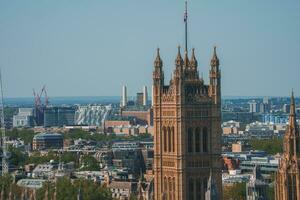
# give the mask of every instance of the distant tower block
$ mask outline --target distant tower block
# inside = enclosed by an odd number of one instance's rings
[[[145,86],[143,86],[143,106],[147,106],[148,100],[148,96],[147,87]]]
[[[151,94],[151,106],[153,106],[154,102],[153,94],[155,93],[153,93],[154,89],[154,85],[152,85],[151,91],[152,89]]]
[[[127,87],[124,85],[122,88],[122,101],[121,106],[124,107],[127,105]]]

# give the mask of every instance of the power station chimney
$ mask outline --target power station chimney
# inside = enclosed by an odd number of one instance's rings
[[[123,85],[122,90],[122,99],[121,106],[124,107],[127,105],[127,89],[125,85]]]
[[[148,102],[148,96],[147,87],[145,86],[143,86],[143,106],[147,106]]]

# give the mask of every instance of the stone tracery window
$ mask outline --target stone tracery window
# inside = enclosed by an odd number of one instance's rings
[[[175,136],[174,127],[173,125],[171,129],[172,137],[172,152],[175,152]]]
[[[166,127],[163,127],[162,131],[163,129],[163,147],[165,153],[167,150],[167,132]]]
[[[206,127],[203,128],[202,136],[203,138],[202,137],[203,143],[203,152],[208,152],[208,131]]]

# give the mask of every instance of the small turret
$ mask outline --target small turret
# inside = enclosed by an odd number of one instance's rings
[[[161,49],[157,48],[157,53],[156,58],[154,62],[154,66],[153,77],[154,85],[163,85],[164,80],[164,76],[162,68],[163,67],[163,63],[162,60],[160,56],[160,50]]]
[[[186,49],[185,51],[183,65],[185,70],[189,68],[190,63],[188,57],[188,53]]]
[[[219,65],[219,61],[216,51],[216,46],[214,46],[214,51],[213,56],[211,60],[211,66],[214,67],[218,67]]]
[[[219,60],[217,56],[216,50],[216,46],[214,46],[213,56],[212,57],[211,61],[210,78],[210,95],[212,98],[214,103],[220,105],[221,103],[221,73],[219,69]]]
[[[183,59],[182,59],[180,50],[180,46],[178,46],[178,51],[177,56],[175,60],[176,69],[177,67],[181,67],[183,63]]]
[[[162,64],[163,66],[162,61],[160,55],[160,50],[161,49],[157,48],[157,55],[155,60],[154,63],[155,68],[162,68]]]
[[[190,67],[194,70],[196,70],[198,65],[197,58],[196,60],[195,54],[195,50],[193,47],[192,51],[192,55],[190,61]]]

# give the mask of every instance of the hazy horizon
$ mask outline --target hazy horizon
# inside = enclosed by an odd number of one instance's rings
[[[4,95],[9,98],[20,97],[31,97],[33,88],[38,92],[45,84],[49,97],[100,96],[121,96],[122,85],[126,85],[130,96],[142,90],[142,85],[147,85],[149,94],[151,90],[153,63],[158,46],[161,50],[161,56],[164,63],[165,83],[169,82],[170,75],[174,68],[174,62],[179,44],[183,46],[184,36],[183,13],[184,1],[158,0],[149,1],[131,0],[124,2],[115,0],[107,1],[82,1],[78,0],[44,1],[29,0],[25,1],[0,1],[0,65],[2,69],[4,89]],[[188,41],[190,49],[195,47],[198,61],[199,74],[203,73],[206,84],[208,80],[209,63],[212,53],[213,46],[217,45],[221,65],[222,77],[222,96],[283,96],[288,97],[293,87],[296,96],[300,96],[299,78],[300,70],[297,58],[300,51],[300,2],[295,0],[288,0],[283,3],[279,0],[226,1],[203,1],[189,0],[189,22]]]

